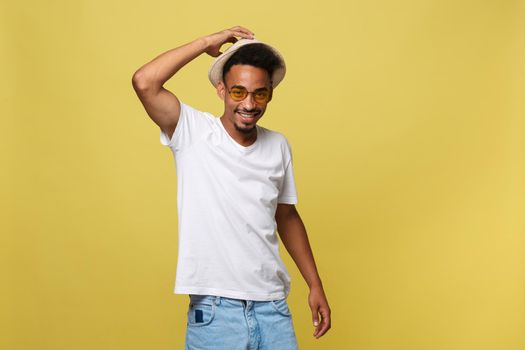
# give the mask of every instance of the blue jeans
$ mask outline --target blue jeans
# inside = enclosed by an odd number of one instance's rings
[[[187,317],[187,326],[185,344],[185,350],[297,350],[298,347],[291,314],[285,299],[268,301],[258,301],[235,299],[217,296],[205,295],[197,295],[189,294],[190,300]]]

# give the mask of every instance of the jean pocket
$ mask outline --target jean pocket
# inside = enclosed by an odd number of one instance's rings
[[[187,322],[188,326],[193,326],[197,327],[209,325],[213,320],[215,315],[216,307],[215,303],[197,302],[190,302],[189,309],[188,307]]]
[[[271,304],[276,311],[280,314],[284,316],[291,316],[291,313],[287,304],[286,299],[280,299],[278,300],[273,300],[272,299]]]

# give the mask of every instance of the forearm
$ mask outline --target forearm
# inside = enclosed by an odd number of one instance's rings
[[[222,31],[198,38],[186,44],[163,53],[137,70],[134,75],[132,81],[136,89],[142,89],[159,88],[180,69],[198,56],[205,52],[213,57],[217,57],[221,54],[220,49],[223,44],[227,42],[236,42],[236,37],[247,38],[254,38],[253,32],[241,26],[237,26]]]
[[[143,85],[160,87],[185,65],[206,51],[208,47],[208,41],[206,37],[200,37],[186,44],[170,50],[161,54],[154,59],[137,70],[133,78],[138,83]]]
[[[314,261],[313,254],[308,239],[305,227],[294,205],[284,204],[278,204],[275,217],[279,234],[283,243],[293,259],[310,289],[308,297],[308,302],[312,312],[313,325],[317,328],[313,335],[317,338],[321,336],[331,327],[330,317],[331,311]]]
[[[284,219],[278,221],[278,231],[282,241],[288,252],[296,264],[307,284],[309,288],[316,287],[322,287],[322,283],[318,273],[307,235],[306,229],[298,213],[294,212]]]

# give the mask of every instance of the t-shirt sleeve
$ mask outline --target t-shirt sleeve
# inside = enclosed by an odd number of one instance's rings
[[[298,200],[293,171],[293,160],[291,148],[287,140],[286,142],[285,153],[285,158],[286,162],[284,179],[279,194],[278,199],[278,203],[291,204],[297,204]]]
[[[212,118],[209,114],[198,110],[182,102],[180,102],[181,109],[179,119],[171,139],[168,136],[161,128],[160,131],[160,142],[162,145],[170,147],[175,152],[180,152],[189,147],[194,142],[202,136],[206,134],[210,127]]]

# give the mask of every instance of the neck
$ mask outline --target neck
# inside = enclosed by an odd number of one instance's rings
[[[255,142],[257,138],[257,133],[256,126],[248,132],[239,131],[233,124],[228,122],[226,117],[224,115],[219,119],[228,133],[235,141],[245,147],[249,146]]]

